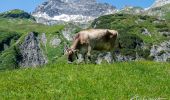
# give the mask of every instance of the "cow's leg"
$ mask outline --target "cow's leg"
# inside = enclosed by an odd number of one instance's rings
[[[90,45],[88,45],[88,47],[87,51],[88,49],[87,53],[87,57],[90,62],[91,60],[91,51],[92,49]]]

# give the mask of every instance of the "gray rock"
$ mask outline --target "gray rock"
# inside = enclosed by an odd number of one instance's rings
[[[6,44],[5,43],[3,47],[4,49],[5,50],[6,50],[10,47]]]
[[[158,45],[153,45],[150,51],[150,56],[153,57],[153,60],[159,62],[164,62],[168,61],[168,60],[170,57],[170,41],[166,41]]]
[[[73,40],[73,37],[71,33],[73,32],[73,29],[71,28],[65,28],[62,32],[62,33],[66,40],[67,39],[69,41]]]
[[[104,53],[100,53],[98,56],[96,61],[95,62],[95,63],[100,64],[104,61],[106,61],[108,63],[112,63],[113,59],[112,54],[111,52],[108,52]]]
[[[60,45],[61,41],[59,38],[56,37],[54,38],[50,41],[50,44],[54,47],[58,47],[56,46]]]
[[[124,8],[119,11],[119,13],[134,14],[132,15],[140,14],[144,12],[144,9],[140,7],[126,6]]]
[[[142,34],[147,35],[151,37],[151,33],[147,30],[149,29],[144,28],[143,30],[142,28]]]
[[[134,22],[137,24],[139,24],[145,21],[146,20],[138,19]]]
[[[170,32],[165,32],[167,31],[163,32],[158,32],[161,34],[163,34],[161,35],[168,37],[166,36],[170,36]]]
[[[135,60],[135,58],[130,56],[125,56],[120,54],[116,54],[115,57],[115,61],[120,62],[127,61],[131,61]]]
[[[44,46],[46,47],[47,41],[46,34],[44,33],[42,33],[41,40]]]
[[[47,63],[47,61],[44,54],[43,53],[43,52],[40,47],[40,43],[38,38],[37,40],[37,34],[32,32],[30,33],[26,36],[24,41],[19,47],[21,55],[21,61],[19,62],[20,66],[25,67],[32,67],[39,66],[43,65]]]

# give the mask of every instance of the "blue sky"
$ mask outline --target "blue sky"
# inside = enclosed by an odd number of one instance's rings
[[[35,8],[37,6],[43,2],[48,0],[0,0],[0,12],[1,12],[13,9],[20,9],[24,10],[28,12],[32,12]],[[111,4],[115,6],[120,9],[121,8],[122,8],[127,5],[130,6],[130,5],[133,6],[139,6],[145,8],[150,6],[154,1],[155,0],[96,0],[99,2],[106,2]]]

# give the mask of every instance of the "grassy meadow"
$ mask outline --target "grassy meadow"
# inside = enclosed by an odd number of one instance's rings
[[[162,98],[166,98],[165,100],[170,99],[170,63],[160,63],[144,61],[139,62],[119,62],[112,64],[105,64],[99,65],[87,64],[89,65],[81,64],[80,65],[74,64],[69,64],[63,63],[51,64],[38,68],[18,69],[11,71],[6,71],[0,72],[0,100],[6,99],[10,100],[17,99],[15,100],[22,99],[30,99],[45,100],[56,99],[56,100],[60,99],[71,100],[88,99],[93,100],[97,99],[106,100],[128,100],[138,97],[134,100],[143,100],[144,97],[147,100]]]
[[[0,14],[0,100],[23,100],[27,99],[34,100],[54,100],[62,99],[69,100],[80,100],[84,99],[93,100],[152,100],[158,100],[162,98],[166,100],[170,99],[170,63],[161,63],[149,61],[120,62],[116,62],[112,64],[104,63],[100,65],[90,64],[67,64],[63,56],[63,50],[64,44],[69,43],[63,36],[62,31],[67,26],[61,25],[57,25],[49,26],[41,24],[36,23],[34,19],[30,16],[22,16],[25,15],[23,11],[13,10],[15,11]],[[137,15],[120,14],[110,15],[103,16],[98,18],[92,23],[91,28],[101,28],[114,29],[118,30],[120,34],[118,39],[118,43],[121,48],[117,48],[122,55],[136,56],[136,51],[140,57],[151,60],[153,60],[149,58],[150,52],[150,47],[154,44],[158,44],[166,40],[170,39],[169,35],[161,35],[160,32],[169,32],[170,26],[169,21],[159,20],[157,18],[153,17]],[[46,34],[47,42],[47,46],[43,46],[40,42],[41,48],[48,59],[48,64],[34,68],[24,68],[19,66],[17,59],[19,52],[18,48],[20,44],[24,41],[26,35],[31,32],[37,32],[40,38],[43,32]],[[59,46],[55,47],[51,45],[51,41],[55,38],[62,40]],[[149,31],[150,35],[142,34],[142,33],[145,28]],[[145,49],[137,48],[137,45],[142,46],[142,44],[145,44]],[[76,33],[75,31],[70,34]]]

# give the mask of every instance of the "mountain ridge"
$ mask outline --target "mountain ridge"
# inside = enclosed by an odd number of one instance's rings
[[[38,20],[42,19],[50,21],[57,21],[70,22],[74,22],[87,23],[87,22],[96,18],[103,15],[110,14],[116,12],[116,11],[115,7],[106,3],[99,3],[95,0],[48,0],[48,1],[43,3],[43,4],[38,6],[35,10],[32,15]],[[40,23],[45,23],[41,21],[40,21]]]
[[[130,6],[126,6],[125,8],[119,10],[115,7],[109,4],[105,3],[99,3],[95,0],[49,0],[45,2],[38,6],[32,14],[36,19],[37,23],[41,23],[49,25],[58,24],[62,24],[66,22],[77,23],[84,23],[84,24],[88,23],[98,17],[109,14],[120,13],[137,14],[154,15],[155,12],[157,16],[158,15],[162,15],[156,10],[152,10],[161,7],[170,3],[170,0],[157,0],[149,7],[144,9],[144,8]]]
[[[151,5],[152,6],[148,8],[154,8],[163,6],[167,4],[170,4],[170,0],[155,0],[155,2]]]

